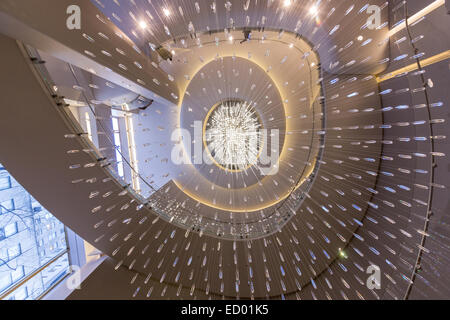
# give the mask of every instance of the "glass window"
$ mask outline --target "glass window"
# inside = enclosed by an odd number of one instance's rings
[[[2,291],[11,285],[11,276],[9,272],[0,272],[0,292]]]
[[[124,170],[122,154],[121,141],[120,136],[119,125],[119,121],[117,117],[113,117],[112,120],[114,135],[114,142],[116,150],[116,154],[117,166],[119,176],[123,178],[124,176]]]
[[[117,117],[113,117],[112,119],[113,129],[115,132],[119,132],[119,126],[118,119]]]
[[[16,294],[8,297],[8,300],[26,300],[28,297],[28,287],[24,286],[23,286],[16,290]]]
[[[86,128],[87,128],[88,138],[92,141],[93,141],[92,134],[91,123],[90,116],[88,112],[85,112]]]
[[[11,272],[11,278],[13,283],[17,282],[19,280],[25,276],[25,272],[23,264],[22,266],[18,266],[17,269]]]
[[[23,286],[18,289],[17,289],[15,294],[14,296],[14,300],[25,300],[27,299],[29,295],[28,294],[28,290],[27,286]]]
[[[20,243],[18,244],[13,246],[9,248],[8,248],[7,252],[8,256],[8,259],[11,260],[19,256],[22,252],[21,248],[21,244]]]
[[[11,180],[9,176],[8,177],[4,177],[0,178],[0,190],[3,190],[11,188]]]
[[[35,299],[42,295],[58,278],[67,274],[69,260],[67,254],[53,262],[46,268],[29,279],[14,291],[7,292],[18,282],[30,275],[67,249],[67,245],[64,232],[58,232],[64,229],[64,225],[53,216],[43,207],[22,187],[14,182],[14,199],[12,199],[10,190],[4,190],[11,187],[11,181],[15,181],[5,169],[0,174],[1,179],[0,200],[0,293],[8,292],[7,298],[19,300],[28,299]],[[50,274],[47,269],[55,271]],[[15,207],[20,205],[20,210]],[[55,267],[56,263],[59,267]]]
[[[14,200],[12,199],[6,201],[0,202],[0,214],[1,214],[15,210],[15,207]]]
[[[8,224],[8,225],[4,227],[4,236],[7,238],[17,233],[18,233],[18,227],[17,222],[13,222],[15,223]]]
[[[0,266],[7,262],[8,258],[7,248],[0,248]]]

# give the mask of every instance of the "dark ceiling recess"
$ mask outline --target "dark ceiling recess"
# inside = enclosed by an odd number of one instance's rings
[[[244,39],[240,42],[241,44],[247,41],[250,41],[251,39],[251,30],[245,29],[243,31]]]
[[[156,49],[156,50],[160,56],[163,60],[168,60],[172,61],[173,57],[172,53],[164,47],[161,46]]]

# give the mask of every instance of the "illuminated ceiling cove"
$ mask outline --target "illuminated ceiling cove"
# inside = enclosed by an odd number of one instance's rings
[[[63,119],[73,128],[64,135],[70,147],[60,152],[71,159],[65,167],[71,175],[66,182],[77,191],[87,189],[88,239],[113,259],[116,271],[125,268],[136,273],[129,285],[138,299],[194,298],[303,299],[408,299],[418,283],[422,291],[449,295],[448,288],[439,285],[432,266],[448,259],[448,218],[444,217],[448,184],[437,173],[447,159],[446,104],[445,80],[436,66],[449,58],[448,48],[439,52],[424,45],[431,37],[422,26],[442,14],[443,2],[386,1],[326,0],[210,0],[196,1],[174,0],[84,0],[79,2],[90,22],[76,36],[65,31],[51,33],[51,22],[39,31],[50,38],[39,42],[27,41],[27,54],[50,57],[37,67],[40,82],[44,79],[65,98]],[[31,26],[34,15],[29,10],[22,16],[9,0],[0,6],[1,10]],[[368,268],[380,270],[380,279],[367,286]],[[97,130],[93,133],[85,115],[78,116],[80,105],[90,116]],[[118,118],[122,132],[111,126],[111,118]],[[65,48],[53,54],[53,41]],[[80,53],[86,60],[75,59]]]

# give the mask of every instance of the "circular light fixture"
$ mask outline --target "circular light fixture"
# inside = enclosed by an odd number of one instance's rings
[[[243,171],[257,163],[262,147],[262,124],[255,110],[249,103],[239,100],[227,100],[216,105],[212,108],[206,117],[204,125],[204,132],[203,136],[205,147],[215,164],[225,170],[235,172]]]

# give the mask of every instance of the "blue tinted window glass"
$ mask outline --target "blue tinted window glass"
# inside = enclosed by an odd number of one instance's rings
[[[68,273],[69,267],[69,258],[66,252],[67,247],[64,229],[64,225],[60,222],[26,191],[4,168],[0,173],[0,294],[8,293],[6,299],[21,300],[38,298],[45,292],[57,281]],[[16,290],[9,292],[15,284],[23,282],[26,278],[26,281]],[[35,272],[49,262],[51,262],[49,266],[36,274]],[[34,274],[30,279],[25,277]]]

